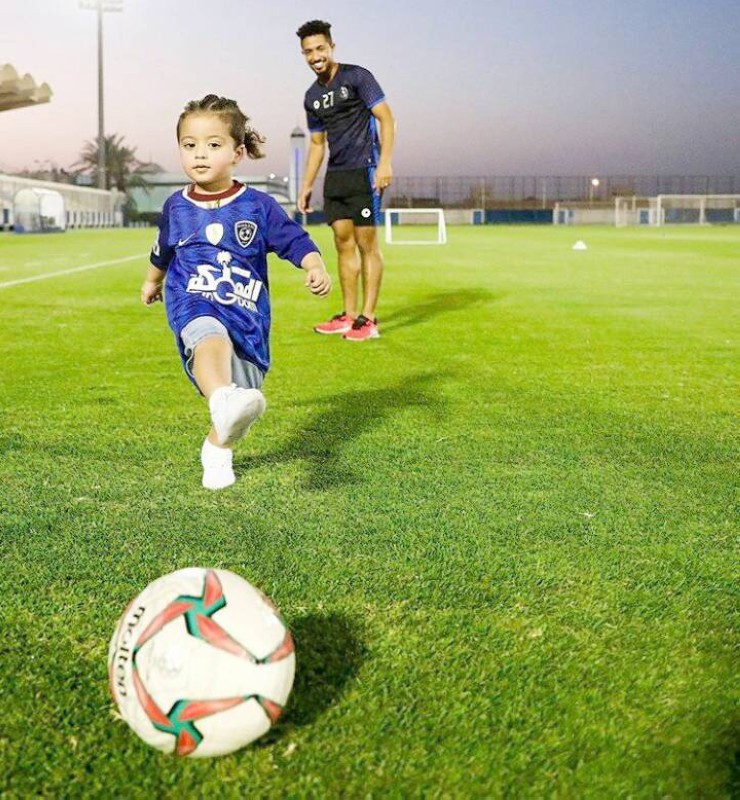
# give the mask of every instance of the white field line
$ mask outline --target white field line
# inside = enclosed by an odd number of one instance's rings
[[[84,265],[65,270],[42,274],[5,282],[0,282],[0,290],[6,288],[18,285],[71,274],[95,269],[118,264],[128,261],[139,259],[147,262],[147,253],[134,255],[113,260]]]

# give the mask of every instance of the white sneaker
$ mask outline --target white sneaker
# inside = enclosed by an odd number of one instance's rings
[[[206,438],[203,444],[201,452],[201,463],[203,467],[203,475],[202,484],[204,488],[215,490],[222,489],[232,485],[236,480],[232,465],[232,450],[216,447]]]
[[[232,444],[242,438],[248,431],[253,422],[257,420],[265,412],[266,402],[262,393],[256,389],[245,389],[232,385],[218,388],[210,397],[209,404],[212,422],[218,438],[218,444],[225,446]]]

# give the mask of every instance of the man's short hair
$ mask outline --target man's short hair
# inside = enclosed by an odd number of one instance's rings
[[[296,33],[300,40],[313,35],[324,35],[330,43],[332,41],[331,32],[331,24],[325,21],[319,20],[311,20],[300,26]]]

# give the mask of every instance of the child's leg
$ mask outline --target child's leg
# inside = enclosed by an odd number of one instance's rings
[[[192,373],[198,387],[205,397],[209,399],[215,390],[222,387],[232,385],[232,369],[231,364],[233,348],[229,338],[217,335],[213,335],[200,341],[195,347],[193,352]]]
[[[204,340],[195,348],[192,369],[193,376],[200,390],[209,401],[215,392],[225,387],[230,390],[235,386],[242,391],[238,393],[243,402],[250,397],[252,405],[256,404],[260,409],[257,416],[261,416],[265,409],[265,401],[260,392],[264,379],[264,375],[259,368],[247,361],[240,359],[235,353],[230,339],[215,336]],[[212,426],[208,439],[213,444],[219,446],[219,434]],[[248,424],[243,433],[249,428]]]
[[[243,367],[236,355],[227,328],[214,317],[200,317],[193,320],[182,330],[181,336],[186,352],[190,357],[189,369],[196,384],[208,401],[212,426],[200,452],[203,469],[203,486],[210,489],[222,489],[236,482],[232,464],[232,451],[230,445],[245,435],[251,425],[265,411],[265,399],[257,387],[261,385],[262,373],[252,365],[255,375],[254,381],[247,377]]]
[[[216,332],[215,325],[212,335],[202,339],[193,347],[192,366],[192,374],[199,389],[208,401],[217,390],[232,386],[232,373],[231,364],[233,352],[233,346],[224,329],[222,333]],[[208,434],[207,441],[215,448],[226,447],[220,444],[218,434],[213,424]],[[216,457],[216,453],[211,452],[211,460]],[[201,457],[206,458],[205,449]]]
[[[236,482],[233,470],[231,445],[245,434],[253,422],[264,412],[265,406],[264,396],[255,388],[243,389],[234,382],[242,384],[243,370],[234,370],[233,364],[240,361],[236,356],[227,329],[218,319],[211,317],[198,317],[186,325],[181,334],[186,354],[189,358],[188,369],[197,386],[208,401],[212,424],[201,450],[201,462],[203,469],[203,487],[215,490],[225,488]]]
[[[204,316],[192,320],[180,333],[186,352],[190,357],[189,367],[194,381],[209,403],[213,425],[208,435],[208,442],[215,448],[226,448],[246,434],[251,424],[264,412],[265,405],[264,396],[256,389],[246,389],[235,386],[232,364],[238,363],[228,331],[218,319]]]
[[[232,361],[233,349],[230,339],[219,336],[213,336],[201,341],[194,349],[192,367],[192,373],[198,387],[208,402],[218,390],[224,390],[219,394],[226,394],[232,387]],[[221,438],[213,424],[206,439],[212,446],[226,448],[226,445],[221,443]]]

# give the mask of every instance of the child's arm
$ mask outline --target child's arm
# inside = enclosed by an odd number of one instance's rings
[[[170,208],[174,195],[165,200],[158,224],[158,232],[150,253],[150,265],[141,288],[141,300],[146,306],[163,300],[162,286],[167,269],[175,254],[174,247],[168,244],[169,236],[169,226]]]
[[[158,268],[151,264],[148,269],[147,274],[141,288],[141,300],[145,305],[149,305],[158,301],[162,301],[162,285],[165,275],[165,271]]]
[[[327,272],[321,256],[319,252],[313,251],[305,255],[301,262],[301,267],[307,274],[305,284],[312,293],[324,297],[331,291],[332,285],[330,276]]]

